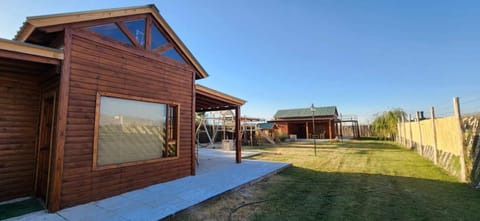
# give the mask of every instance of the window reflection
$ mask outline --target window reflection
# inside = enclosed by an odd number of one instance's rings
[[[101,101],[99,120],[97,151],[97,165],[101,166],[131,162],[148,160],[166,157],[176,156],[176,141],[172,149],[169,144],[171,143],[166,141],[176,140],[176,132],[173,139],[173,134],[167,135],[167,109],[171,112],[171,108],[165,104],[147,102],[102,96]],[[176,129],[176,122],[170,119],[176,115],[168,115],[169,128]]]
[[[166,44],[168,42],[164,36],[156,26],[152,24],[151,29],[151,49],[155,49]]]
[[[172,48],[162,53],[161,55],[165,56],[180,62],[185,63],[186,63],[185,61],[180,55],[175,48]]]
[[[119,28],[116,24],[107,24],[105,25],[101,25],[90,27],[88,29],[95,32],[100,34],[117,40],[124,43],[131,45],[133,45],[131,41],[128,38]]]
[[[144,19],[141,19],[137,20],[125,22],[125,25],[133,35],[139,43],[143,46],[145,43],[145,21]]]

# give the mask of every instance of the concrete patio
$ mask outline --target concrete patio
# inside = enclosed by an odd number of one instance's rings
[[[59,220],[63,221],[90,220],[158,220],[164,218],[233,189],[260,179],[271,174],[276,173],[291,165],[287,163],[247,160],[243,159],[241,164],[235,164],[235,152],[206,149],[201,148],[199,151],[199,163],[196,176],[191,176],[164,183],[154,185],[141,189],[125,193],[117,196],[72,207],[61,210],[55,213],[48,213],[45,211],[40,211],[7,220],[50,220],[54,221]],[[242,157],[248,156],[255,153],[243,152]]]

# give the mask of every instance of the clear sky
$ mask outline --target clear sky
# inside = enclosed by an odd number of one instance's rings
[[[398,107],[410,113],[419,110],[428,111],[429,106],[436,106],[440,114],[452,113],[451,103],[454,96],[460,96],[463,112],[477,112],[480,108],[480,27],[480,1],[354,0],[240,0],[174,0],[151,1],[135,0],[124,1],[102,0],[67,1],[63,0],[16,0],[1,2],[0,37],[11,39],[27,16],[152,4],[158,7],[162,15],[211,76],[197,82],[247,100],[242,114],[270,119],[278,109],[309,107],[313,103],[317,106],[336,105],[341,113],[358,115],[363,122],[371,121],[375,113]]]

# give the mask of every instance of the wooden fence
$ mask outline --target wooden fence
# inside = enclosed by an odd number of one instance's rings
[[[480,168],[479,164],[480,158],[480,149],[479,140],[480,128],[479,126],[480,118],[472,116],[462,117],[460,111],[459,97],[455,97],[453,101],[454,112],[453,116],[438,118],[435,117],[435,111],[433,107],[430,110],[430,119],[422,118],[418,111],[414,118],[410,115],[406,118],[400,119],[397,125],[397,142],[411,149],[416,151],[422,156],[429,159],[439,166],[449,171],[452,175],[457,176],[460,180],[471,183],[478,186],[480,182]]]
[[[356,132],[357,130],[355,126],[351,125],[342,125],[341,132],[342,136],[345,137],[355,137],[357,132]],[[358,125],[358,129],[359,137],[369,137],[374,136],[374,135],[371,130],[370,125]],[[340,132],[336,132],[339,134],[340,134]]]

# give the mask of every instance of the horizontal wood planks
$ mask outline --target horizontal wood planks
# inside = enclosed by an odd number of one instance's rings
[[[62,208],[108,197],[150,185],[190,175],[191,169],[192,111],[191,106],[193,90],[192,85],[192,70],[176,65],[174,61],[163,62],[159,60],[155,60],[117,48],[113,45],[87,40],[74,32],[72,42],[69,102],[63,173],[61,203]],[[97,92],[113,93],[159,100],[180,105],[180,125],[179,158],[170,160],[149,163],[101,170],[93,170],[93,151],[96,97]]]
[[[38,75],[23,73],[21,69],[13,73],[4,70],[7,68],[1,68],[0,75],[0,176],[0,201],[31,195],[33,192],[34,182],[36,139],[38,125],[40,88],[39,79]],[[3,64],[2,67],[6,67],[9,64]]]

